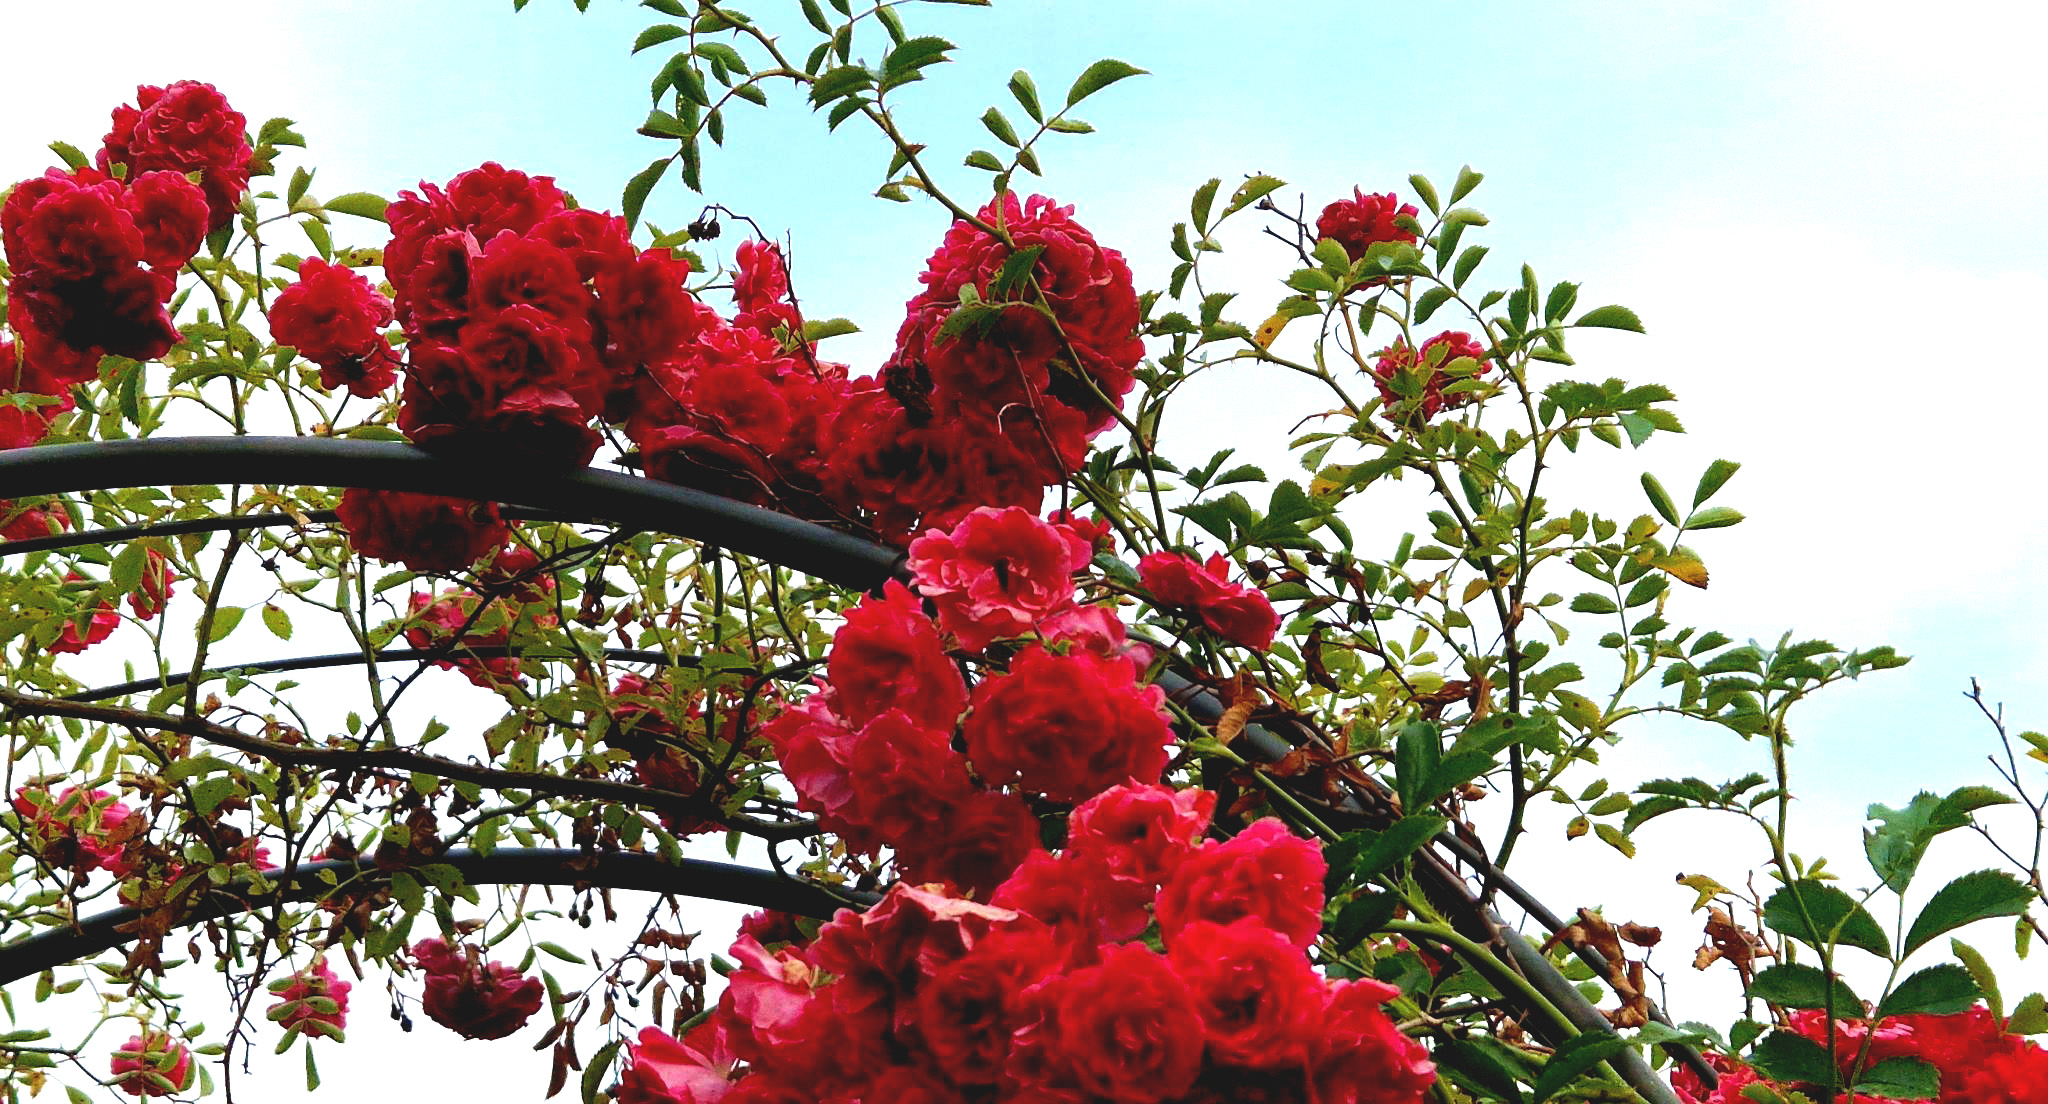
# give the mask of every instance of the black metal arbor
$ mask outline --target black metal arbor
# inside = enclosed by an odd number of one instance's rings
[[[589,469],[567,474],[541,474],[437,456],[407,444],[328,438],[250,436],[140,439],[0,451],[0,500],[180,484],[255,484],[408,491],[502,503],[508,517],[594,522],[688,539],[786,567],[852,590],[869,590],[905,573],[900,552],[842,532],[708,493],[621,473]],[[486,855],[462,848],[439,855],[471,884],[545,885],[633,890],[732,902],[822,918],[873,899],[769,870],[634,852],[590,853],[576,849],[498,848]],[[1465,937],[1496,949],[1566,1021],[1561,1025],[1529,1008],[1516,1008],[1535,1037],[1558,1046],[1575,1033],[1614,1035],[1614,1029],[1578,988],[1492,906],[1497,893],[1552,936],[1567,923],[1536,896],[1490,863],[1485,853],[1447,830],[1416,855],[1414,872],[1421,889]],[[86,959],[130,941],[137,909],[117,908],[0,944],[0,985],[58,965]],[[332,521],[332,514],[260,513],[73,532],[0,544],[0,557],[161,536]],[[1380,828],[1398,818],[1385,789],[1359,774],[1350,793],[1334,804],[1317,795],[1298,794],[1337,828]],[[333,890],[325,875],[374,881],[382,873],[369,860],[324,860],[269,874],[276,900],[308,900]],[[1304,726],[1252,724],[1240,738],[1253,753],[1271,761],[1320,736]],[[1186,672],[1168,669],[1158,683],[1200,721],[1213,722],[1224,712],[1221,699]],[[1676,1104],[1676,1095],[1634,1050],[1623,1047],[1608,1055],[1615,1068],[1645,1100]],[[96,702],[184,683],[191,675],[173,675],[94,688],[62,699],[90,718]],[[243,885],[216,891],[181,922],[187,927],[260,907]],[[245,673],[290,671],[364,663],[362,652],[268,660],[231,668]],[[647,800],[652,791],[621,783],[578,780],[577,796]],[[1694,1048],[1674,1041],[1664,1048],[1712,1086],[1716,1075]],[[1582,946],[1574,951],[1598,980],[1610,977],[1609,964],[1597,949]],[[608,649],[609,657],[630,662],[676,663],[663,653]],[[375,659],[431,660],[432,651],[387,648]],[[195,719],[193,733],[202,738],[232,736]],[[0,692],[0,709],[17,716],[19,696]]]

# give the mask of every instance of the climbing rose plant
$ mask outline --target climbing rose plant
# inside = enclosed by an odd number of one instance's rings
[[[1681,428],[1664,387],[1572,378],[1575,331],[1642,328],[1625,307],[1579,308],[1575,283],[1488,285],[1471,168],[1444,193],[1424,174],[1289,203],[1276,176],[1196,184],[1165,288],[1140,289],[1125,251],[1035,181],[1057,137],[1091,131],[1074,110],[1140,69],[1112,58],[1087,67],[1056,104],[1020,69],[959,170],[901,129],[903,90],[955,48],[904,26],[907,6],[802,5],[804,24],[772,29],[723,4],[645,0],[663,16],[632,48],[667,48],[643,132],[665,146],[609,211],[569,196],[541,166],[484,165],[384,197],[317,190],[291,120],[250,121],[204,81],[138,87],[92,153],[54,142],[61,163],[5,192],[0,471],[10,806],[0,823],[0,1049],[8,1095],[208,1096],[251,1051],[302,1049],[309,1086],[382,982],[393,1019],[483,1041],[537,1034],[557,1092],[630,1104],[929,1101],[1101,1104],[1479,1101],[2041,1101],[2043,997],[2006,1000],[1982,954],[1949,933],[1993,917],[2015,921],[2021,954],[2041,932],[2039,860],[1968,874],[1905,903],[1929,846],[1999,804],[2031,811],[2037,857],[2048,821],[2023,761],[2048,760],[2048,738],[2004,728],[1997,783],[1871,807],[1865,887],[1789,849],[1789,709],[1821,687],[1905,662],[1891,651],[1785,638],[1767,646],[1672,622],[1708,570],[1690,540],[1743,520],[1718,497],[1739,466],[1717,460],[1685,501],[1642,473],[1647,513],[1571,507],[1536,492],[1550,468],[1623,456]],[[858,117],[885,142],[880,199],[929,203],[936,240],[881,364],[849,366],[821,352],[856,323],[809,313],[832,289],[802,285],[803,243],[770,240],[752,213],[655,194],[669,176],[710,200],[701,139],[793,87],[835,128]],[[1694,966],[1736,973],[1747,1000],[1726,1028],[1657,1008],[1644,982],[1661,931],[1582,907],[1567,921],[1506,868],[1526,833],[1548,829],[1632,856],[1643,823],[1711,810],[1751,825],[1762,876],[1690,875],[1705,939]],[[1277,479],[1230,447],[1190,457],[1173,400],[1212,367],[1303,377],[1326,393],[1287,448],[1304,475]],[[146,464],[82,487],[49,479],[148,438],[186,455],[273,434],[332,464],[309,482],[154,483]],[[1661,737],[1648,714],[1683,716],[1751,742],[1765,769],[1730,779],[1615,780],[1593,772],[1604,744]],[[759,910],[723,956],[704,951],[679,886],[714,878]],[[1280,293],[1265,320],[1203,264],[1258,234]],[[613,891],[664,889],[635,936],[588,958],[561,945],[566,925],[618,919]],[[1383,540],[1377,496],[1398,479],[1430,492],[1427,514]],[[667,531],[702,515],[776,526],[782,545],[735,552],[717,530]],[[213,969],[232,1021],[211,1026],[163,980]],[[757,869],[734,871],[695,857],[720,836]],[[111,652],[137,677],[105,684]]]

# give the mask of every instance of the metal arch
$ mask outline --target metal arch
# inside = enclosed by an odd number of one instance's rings
[[[669,533],[768,560],[850,588],[869,590],[899,573],[902,553],[847,533],[701,491],[623,473],[586,468],[563,475],[438,456],[408,444],[333,438],[244,436],[152,438],[0,450],[0,499],[106,489],[189,484],[284,484],[408,491],[487,500]]]
[[[872,904],[874,894],[839,894],[820,885],[767,870],[705,860],[681,859],[673,864],[646,853],[587,854],[577,849],[495,849],[487,855],[468,849],[454,849],[436,860],[456,867],[471,885],[514,884],[583,885],[660,893],[731,902],[826,919],[849,903]],[[50,929],[0,946],[0,986],[62,964],[83,961],[133,940],[133,933],[120,930],[142,918],[139,909],[120,907],[85,918],[74,925]],[[265,873],[286,900],[313,900],[336,890],[320,876],[330,872],[344,881],[358,875],[381,881],[383,874],[368,857],[354,860],[325,860]],[[176,922],[182,928],[251,911],[251,901],[219,892]]]

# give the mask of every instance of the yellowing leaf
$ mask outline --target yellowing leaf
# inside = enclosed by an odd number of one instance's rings
[[[1489,586],[1489,581],[1484,578],[1475,578],[1469,582],[1464,591],[1461,604],[1468,604],[1476,598],[1487,591]]]
[[[1708,587],[1709,573],[1698,556],[1684,549],[1676,549],[1672,553],[1654,558],[1651,562],[1651,566],[1664,571],[1680,581],[1703,590]]]
[[[1259,326],[1253,337],[1254,342],[1262,348],[1269,348],[1291,320],[1292,316],[1284,312],[1273,315]]]
[[[1699,896],[1692,910],[1696,911],[1706,908],[1716,897],[1730,895],[1730,891],[1711,877],[1704,875],[1681,876],[1676,879],[1678,883],[1694,890]]]

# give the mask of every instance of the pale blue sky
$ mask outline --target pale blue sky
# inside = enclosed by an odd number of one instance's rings
[[[1422,170],[1445,185],[1466,162],[1484,171],[1493,282],[1527,258],[1545,279],[1583,280],[1582,303],[1620,301],[1639,309],[1651,333],[1584,340],[1577,375],[1667,382],[1691,432],[1556,486],[1627,517],[1643,510],[1634,476],[1646,465],[1682,487],[1715,455],[1747,462],[1723,496],[1754,520],[1698,540],[1715,582],[1677,615],[1768,640],[1787,627],[1847,644],[1894,643],[1917,661],[1811,706],[1799,755],[1811,841],[1860,874],[1854,831],[1863,803],[1983,779],[1987,734],[1957,695],[1976,674],[2026,728],[2047,726],[2040,576],[2048,523],[2035,505],[2045,358],[2030,331],[2047,291],[2048,82],[2029,53],[2048,26],[2023,4],[1650,3],[1282,4],[1012,0],[993,9],[912,10],[912,32],[942,33],[962,46],[959,63],[906,93],[908,128],[941,167],[988,139],[975,120],[1020,65],[1053,97],[1088,60],[1112,54],[1154,71],[1104,92],[1082,112],[1102,133],[1054,142],[1043,154],[1054,193],[1152,283],[1164,277],[1166,233],[1200,180],[1265,170],[1305,187],[1312,209],[1355,184],[1381,191]],[[567,0],[537,0],[516,18],[505,0],[45,4],[0,0],[0,32],[10,41],[9,110],[0,117],[0,175],[39,173],[52,137],[90,148],[137,81],[213,80],[252,118],[296,117],[324,192],[395,190],[494,160],[557,178],[587,205],[616,207],[620,185],[663,147],[634,135],[662,49],[629,59],[632,33],[661,17],[609,0],[578,17]],[[767,112],[743,108],[730,120],[728,149],[706,154],[708,195],[790,236],[808,312],[849,315],[868,330],[836,352],[873,369],[944,221],[934,207],[871,200],[887,151],[854,123],[835,135],[783,90]],[[1623,867],[1588,840],[1557,869],[1556,904],[1608,903],[1666,928],[1675,983],[1697,925],[1670,879],[1677,869],[1735,874],[1754,852],[1717,858],[1708,821],[1645,831],[1645,859]],[[1276,381],[1240,374],[1215,379],[1183,433],[1258,449],[1299,416]],[[1742,774],[1758,753],[1719,731],[1661,734],[1609,760],[1623,774]],[[1278,294],[1285,259],[1242,234],[1224,259],[1255,323]],[[516,1046],[462,1049],[506,1071],[510,1099],[538,1099],[538,1063]],[[685,223],[700,203],[669,180],[645,211],[664,226]],[[759,14],[797,28],[795,5],[762,3]],[[965,195],[984,174],[948,167]],[[2011,945],[2005,932],[1983,931],[1979,945]]]

